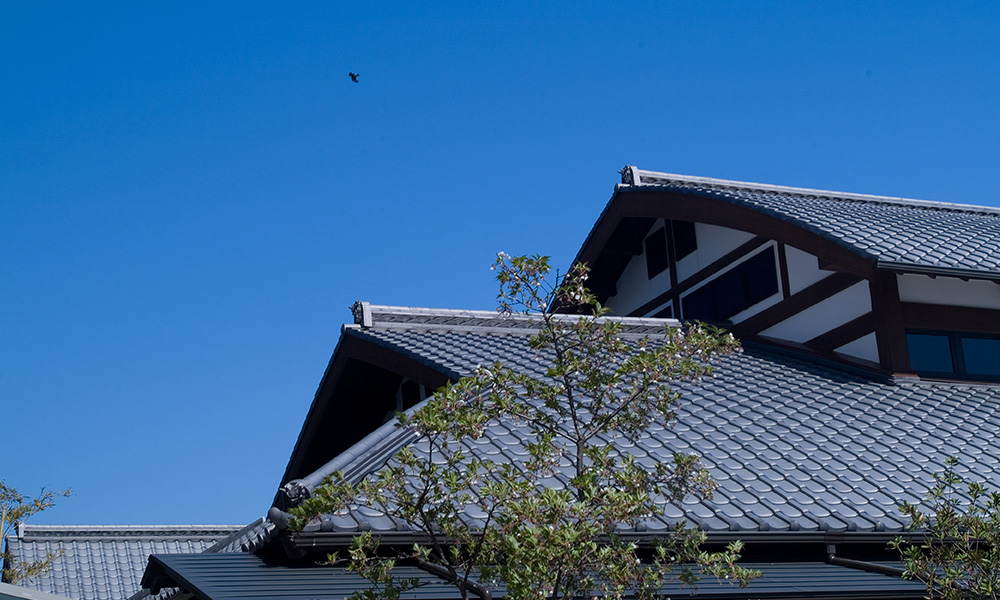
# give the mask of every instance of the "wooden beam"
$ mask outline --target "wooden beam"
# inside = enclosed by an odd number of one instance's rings
[[[881,370],[879,364],[868,360],[832,351],[819,350],[805,345],[805,344],[758,335],[748,335],[741,338],[741,341],[749,343],[759,343],[778,347],[804,354],[811,355],[846,365],[858,367],[877,372]]]
[[[777,243],[777,248],[779,268],[779,272],[782,290],[783,298],[787,299],[791,295],[789,274],[786,253],[785,244],[781,243]]]
[[[875,320],[872,311],[832,329],[805,342],[806,346],[825,351],[832,351],[873,332],[875,328]]]
[[[931,304],[900,302],[904,327],[908,329],[927,329],[968,333],[982,333],[996,335],[1000,335],[1000,310],[992,309]]]
[[[734,333],[738,337],[757,334],[821,302],[854,285],[860,281],[856,276],[846,273],[834,273],[802,290],[786,299],[736,324],[733,329]]]
[[[875,320],[875,331],[878,347],[880,365],[884,370],[894,373],[907,373],[911,372],[905,333],[904,323],[900,304],[897,278],[896,274],[888,271],[876,271],[871,279],[870,288],[872,310]]]
[[[679,318],[683,318],[682,312],[679,300],[677,262],[672,221],[668,220],[664,222],[667,235],[668,264],[669,272],[670,287],[668,290],[672,304],[672,312]]]

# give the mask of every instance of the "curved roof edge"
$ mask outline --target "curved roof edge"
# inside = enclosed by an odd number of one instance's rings
[[[840,269],[868,280],[877,269],[985,280],[1000,280],[1000,208],[839,192],[717,179],[641,170],[631,165],[621,169],[622,180],[578,251],[574,260],[591,264],[597,282],[612,285],[620,273],[623,253],[639,254],[643,233],[637,230],[659,218],[702,223],[744,231],[799,248]]]
[[[628,165],[622,169],[622,185],[647,187],[666,186],[674,184],[697,184],[702,186],[724,190],[730,189],[753,190],[779,193],[784,195],[810,197],[823,197],[832,199],[874,203],[986,214],[1000,215],[1000,208],[975,205],[911,199],[906,198],[853,193],[748,182],[643,170]]]

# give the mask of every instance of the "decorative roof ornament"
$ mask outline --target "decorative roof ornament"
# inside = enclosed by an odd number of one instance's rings
[[[280,508],[284,510],[297,506],[306,500],[311,497],[311,493],[302,480],[297,479],[287,482],[279,491],[279,498]]]
[[[619,172],[622,177],[622,184],[627,185],[640,185],[640,177],[639,170],[637,167],[626,165]]]
[[[371,307],[369,302],[357,301],[351,306],[351,310],[354,317],[355,324],[360,325],[364,328],[368,328],[372,327],[373,321]]]

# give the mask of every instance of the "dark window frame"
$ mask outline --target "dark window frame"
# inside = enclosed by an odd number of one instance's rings
[[[671,220],[670,222],[671,240],[673,247],[675,258],[677,262],[696,252],[698,248],[697,241],[696,227],[694,222]]]
[[[647,277],[650,281],[655,277],[668,270],[670,266],[670,262],[668,246],[670,242],[666,226],[655,229],[643,240],[643,247],[645,258],[647,273]]]
[[[770,245],[706,282],[681,298],[682,311],[685,319],[700,320],[708,322],[726,322],[736,315],[780,293],[776,248]]]
[[[652,230],[643,240],[643,251],[645,258],[648,279],[652,279],[664,272],[676,267],[676,263],[697,251],[697,236],[694,222],[666,220],[663,225]]]
[[[930,329],[922,328],[907,328],[904,335],[928,335],[945,336],[948,340],[954,370],[949,372],[917,370],[910,367],[916,373],[922,377],[941,379],[950,379],[971,381],[1000,382],[1000,375],[994,375],[975,373],[969,373],[967,369],[964,349],[962,343],[962,339],[975,339],[990,340],[1000,342],[1000,335],[981,333]],[[907,345],[909,349],[909,339]]]

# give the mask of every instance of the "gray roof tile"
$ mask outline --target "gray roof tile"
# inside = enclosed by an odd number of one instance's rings
[[[798,225],[866,256],[884,263],[975,272],[1000,272],[1000,208],[922,201],[749,183],[635,170],[639,177],[638,187],[646,186],[711,198],[747,207]]]
[[[150,554],[199,553],[245,529],[243,526],[51,526],[23,525],[18,535],[7,538],[8,548],[19,560],[30,561],[43,560],[50,551],[58,556],[47,573],[20,584],[29,588],[84,600],[118,598],[127,598],[141,589],[139,583]]]
[[[931,472],[941,469],[945,455],[956,454],[977,477],[997,480],[999,449],[990,433],[1000,428],[1000,386],[885,379],[828,362],[762,346],[750,346],[745,352],[722,358],[714,374],[699,385],[679,384],[684,395],[675,429],[643,434],[634,444],[620,446],[646,466],[668,459],[674,450],[691,450],[701,455],[720,485],[713,502],[686,502],[667,511],[672,522],[685,518],[710,531],[899,530],[904,525],[896,507],[901,500],[918,501],[931,484]],[[396,308],[388,325],[382,322],[381,307],[371,307],[376,317],[372,328],[345,327],[345,335],[358,336],[415,357],[438,368],[467,373],[485,361],[496,361],[537,372],[539,362],[525,341],[530,330],[522,316],[508,321],[490,312],[424,310],[408,315]],[[500,422],[485,439],[467,444],[470,453],[518,463],[524,459],[524,425]],[[368,516],[358,511],[363,526],[385,531],[396,528],[383,514]],[[330,519],[332,531],[355,530],[352,522],[342,516]],[[669,524],[651,521],[645,525],[648,531],[660,530]],[[556,476],[552,485],[565,485],[565,476]],[[646,334],[650,319],[638,328]],[[625,335],[637,332],[627,323]],[[384,444],[399,444],[390,435]],[[360,466],[368,455],[353,459]],[[436,356],[449,356],[445,365]]]

